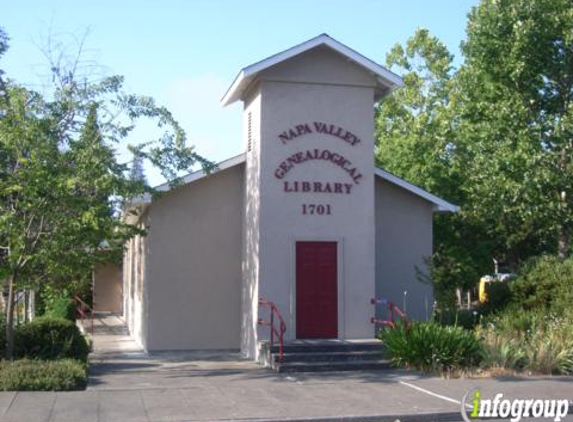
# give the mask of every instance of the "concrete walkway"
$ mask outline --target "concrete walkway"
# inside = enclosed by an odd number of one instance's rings
[[[90,359],[104,359],[108,357],[139,353],[143,355],[143,350],[129,334],[129,331],[121,318],[113,314],[96,314],[94,321],[94,334],[92,348]]]
[[[378,371],[347,373],[280,375],[264,369],[231,353],[166,353],[147,355],[141,351],[122,328],[121,321],[110,318],[99,322],[100,329],[96,331],[90,383],[87,391],[76,392],[0,393],[0,422],[90,422],[240,420],[287,420],[388,421],[431,421],[460,420],[460,401],[466,392],[474,388],[480,388],[485,399],[501,392],[508,398],[573,398],[573,377],[541,377],[522,379],[511,378],[470,380],[466,379],[446,380],[398,371]],[[566,420],[573,421],[570,414]]]

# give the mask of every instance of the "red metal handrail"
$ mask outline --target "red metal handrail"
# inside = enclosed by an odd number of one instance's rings
[[[270,310],[270,321],[266,321],[259,317],[258,324],[261,325],[265,325],[269,326],[270,330],[270,346],[272,350],[275,340],[275,336],[277,336],[279,341],[279,361],[283,359],[284,338],[284,334],[286,331],[286,325],[282,316],[278,308],[275,303],[259,297],[259,306],[264,307],[268,307]],[[279,322],[279,326],[275,328],[275,315]]]
[[[378,325],[387,326],[391,328],[395,328],[396,326],[397,316],[404,323],[407,328],[410,324],[406,314],[394,303],[386,299],[380,299],[372,298],[370,302],[374,305],[376,310],[376,305],[386,305],[388,309],[389,313],[390,319],[382,320],[375,317],[371,317],[371,323]]]
[[[88,314],[90,321],[90,333],[93,338],[94,331],[94,312],[92,308],[80,298],[77,295],[73,298],[77,305],[76,311],[76,315],[81,321],[83,326],[85,320],[88,319]]]

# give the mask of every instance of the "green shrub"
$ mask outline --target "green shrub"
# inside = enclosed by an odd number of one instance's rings
[[[512,301],[512,293],[509,284],[511,281],[507,282],[497,281],[495,282],[487,283],[485,289],[487,297],[487,301],[479,305],[479,311],[482,315],[486,315],[503,311]]]
[[[0,359],[5,356],[5,352],[6,332],[6,322],[4,313],[0,313]]]
[[[49,361],[22,359],[23,360],[6,361],[4,360],[0,361],[0,391],[67,391],[84,389],[87,383],[87,369],[85,364],[77,360],[67,359],[55,361]]]
[[[76,305],[72,298],[75,295],[67,288],[63,287],[57,288],[50,284],[44,284],[38,291],[36,298],[36,310],[38,315],[43,316],[48,316],[56,318],[64,318],[75,322],[76,316]]]
[[[400,324],[394,329],[386,328],[381,331],[379,337],[384,343],[385,348],[394,365],[427,371],[436,371],[442,373],[470,367],[478,363],[480,358],[480,345],[473,332],[458,327],[444,326],[434,322],[413,322],[410,327]]]
[[[433,320],[442,325],[449,326],[456,326],[468,329],[473,329],[476,324],[479,323],[480,318],[480,314],[477,310],[469,309],[446,308],[448,309],[436,309]]]
[[[476,334],[480,339],[482,343],[482,354],[481,365],[485,368],[491,369],[500,368],[515,370],[520,370],[526,367],[528,360],[522,342],[517,339],[512,337],[508,337],[504,334],[491,329],[480,327],[476,327]]]
[[[484,352],[482,364],[486,367],[499,367],[514,370],[526,370],[538,373],[549,374],[573,374],[573,331],[571,327],[573,323],[573,318],[567,317],[557,317],[539,312],[513,310],[491,319],[484,327],[477,328],[476,332],[482,341]]]
[[[76,306],[75,302],[71,299],[65,296],[61,296],[53,299],[48,303],[46,305],[44,316],[48,317],[57,318],[61,318],[76,322]]]
[[[552,312],[557,315],[561,315],[570,309],[573,302],[573,262],[573,258],[562,260],[556,257],[550,256],[543,256],[532,260],[526,264],[519,270],[517,278],[510,283],[513,297],[513,302],[527,310],[539,309]]]
[[[24,357],[38,359],[59,359],[68,358],[86,361],[89,350],[87,342],[74,322],[62,318],[40,317],[27,324],[18,327],[15,337],[15,355],[18,357]]]

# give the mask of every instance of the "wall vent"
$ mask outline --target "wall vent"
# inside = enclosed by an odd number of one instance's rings
[[[248,111],[247,121],[247,150],[249,153],[252,149],[252,112]]]

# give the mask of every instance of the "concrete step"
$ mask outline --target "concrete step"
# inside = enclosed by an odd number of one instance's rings
[[[283,353],[320,353],[343,352],[361,352],[371,351],[373,352],[382,350],[382,342],[380,341],[363,342],[357,343],[337,341],[319,341],[315,342],[310,341],[306,342],[296,342],[285,344],[283,349]],[[275,344],[270,350],[271,353],[279,353],[279,346]]]
[[[364,361],[376,361],[384,358],[383,350],[379,347],[377,350],[355,351],[341,351],[333,352],[329,351],[325,353],[306,353],[302,352],[288,353],[284,353],[282,363],[301,362],[341,362]],[[278,362],[279,354],[274,352],[273,356],[275,362]]]
[[[357,340],[315,339],[311,340],[295,340],[284,345],[283,352],[283,359],[279,361],[279,346],[275,344],[271,348],[268,341],[259,342],[260,358],[260,363],[279,372],[319,372],[342,371],[384,370],[391,369],[390,361],[385,358],[382,341],[371,339]]]
[[[386,370],[391,369],[390,361],[385,359],[379,359],[381,360],[369,361],[355,361],[333,362],[285,362],[275,365],[274,369],[280,373],[303,372],[327,372],[350,371],[379,370]]]

